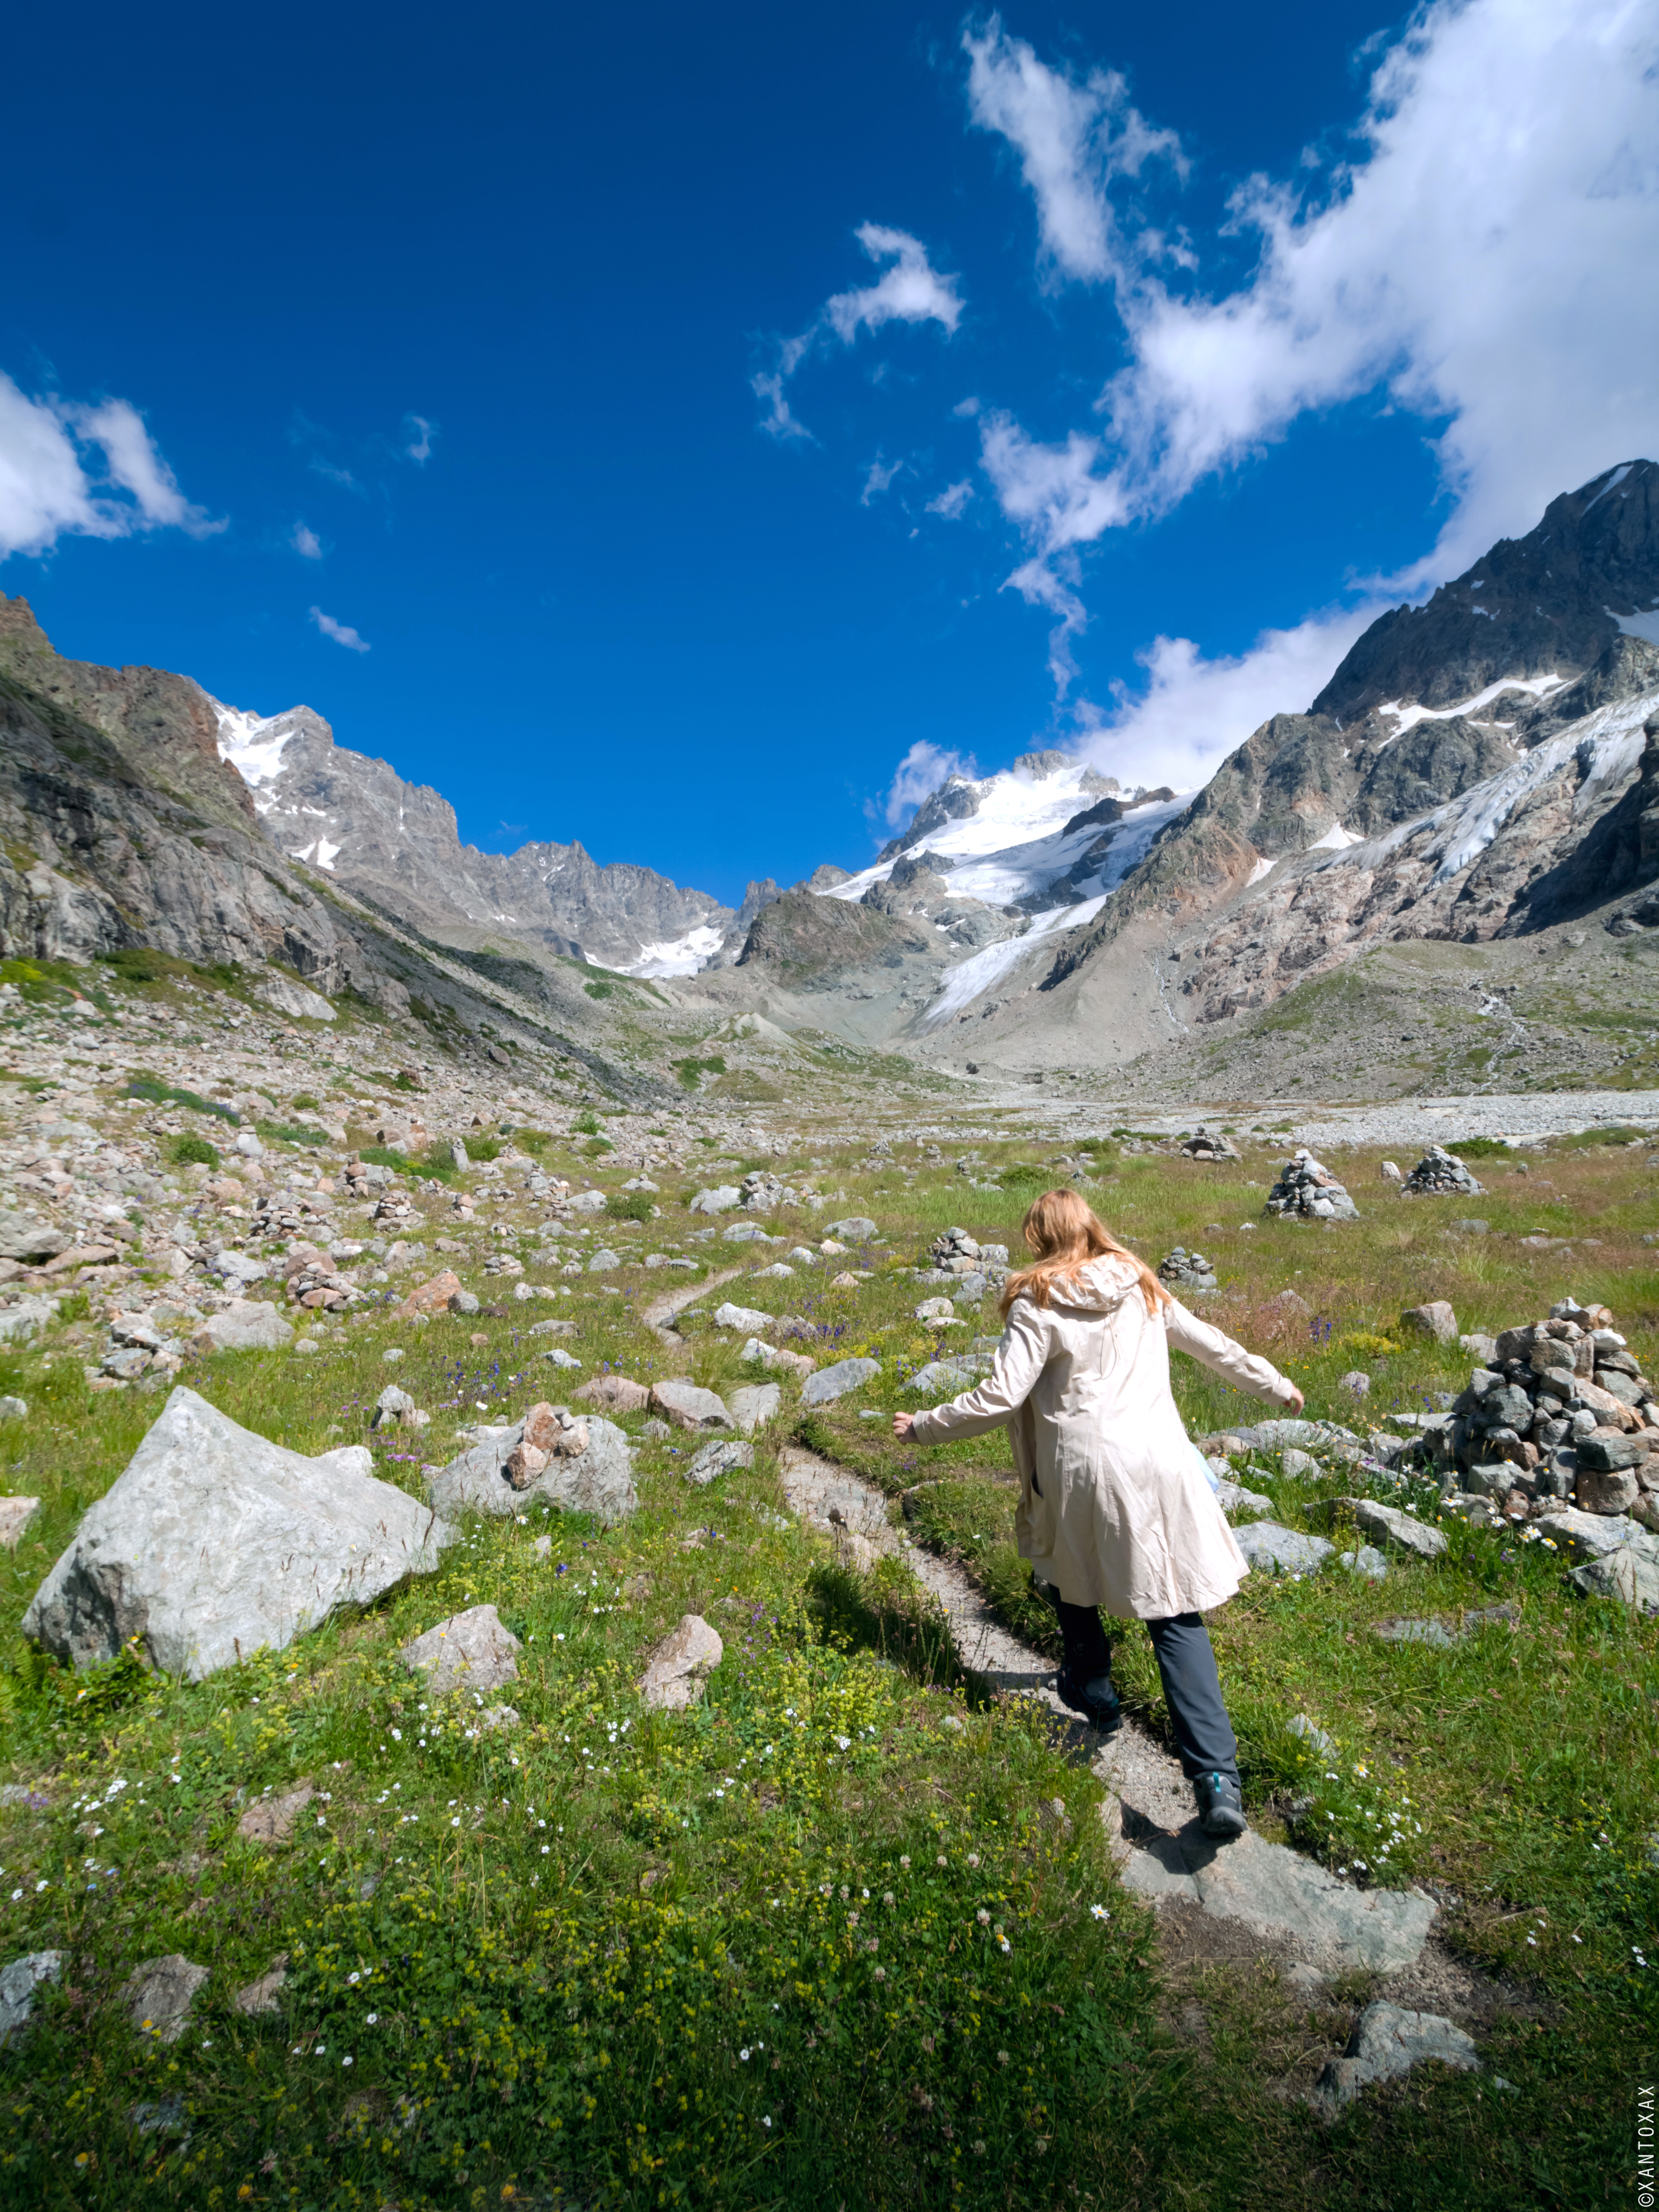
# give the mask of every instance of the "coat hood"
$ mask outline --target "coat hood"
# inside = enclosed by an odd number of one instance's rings
[[[1092,1312],[1107,1313],[1119,1306],[1128,1295],[1140,1296],[1139,1273],[1130,1261],[1109,1254],[1087,1263],[1076,1275],[1060,1279],[1054,1285],[1053,1300],[1057,1304]]]

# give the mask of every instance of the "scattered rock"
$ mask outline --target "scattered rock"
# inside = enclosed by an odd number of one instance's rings
[[[732,1424],[727,1407],[720,1396],[683,1378],[669,1378],[653,1386],[648,1400],[651,1408],[680,1429],[707,1430],[732,1427]]]
[[[1445,1554],[1449,1541],[1442,1530],[1426,1526],[1405,1511],[1367,1498],[1352,1498],[1335,1500],[1336,1508],[1350,1512],[1357,1527],[1384,1546],[1425,1559],[1435,1559]]]
[[[168,1954],[141,1962],[119,1994],[136,2029],[168,2045],[176,2042],[184,2031],[196,1995],[209,1978],[210,1970],[179,1954]]]
[[[446,1270],[412,1290],[394,1310],[400,1318],[410,1319],[421,1313],[433,1315],[452,1310],[452,1301],[462,1287],[459,1279],[453,1270]]]
[[[1369,2084],[1402,2077],[1416,2065],[1431,2061],[1464,2070],[1479,2069],[1480,2063],[1474,2041],[1446,2018],[1377,2001],[1366,2007],[1352,2034],[1345,2057],[1329,2061],[1321,2073],[1310,2101],[1328,2118],[1334,2119]]]
[[[20,1396],[13,1395],[0,1395],[0,1420],[27,1420],[29,1410],[27,1401]]]
[[[753,1464],[754,1449],[750,1443],[732,1441],[717,1440],[700,1448],[682,1471],[686,1481],[702,1487],[735,1468],[750,1467]]]
[[[1566,1579],[1581,1595],[1613,1598],[1648,1616],[1659,1613],[1659,1561],[1628,1544],[1571,1571]]]
[[[848,1358],[810,1375],[802,1389],[802,1404],[818,1405],[835,1401],[865,1385],[880,1374],[880,1362],[868,1358]]]
[[[580,1371],[583,1363],[562,1347],[555,1346],[543,1355],[544,1358],[562,1371]],[[580,1390],[576,1395],[580,1397]]]
[[[1438,1343],[1449,1343],[1458,1335],[1458,1325],[1454,1310],[1447,1301],[1436,1300],[1407,1310],[1401,1313],[1399,1325],[1402,1331],[1427,1337]]]
[[[904,1386],[908,1392],[936,1398],[954,1396],[972,1385],[991,1369],[992,1358],[982,1355],[967,1354],[929,1362],[910,1377]]]
[[[0,1496],[0,1547],[14,1550],[38,1515],[41,1502],[39,1498],[19,1496]]]
[[[1337,1547],[1323,1539],[1291,1531],[1273,1522],[1258,1522],[1247,1524],[1236,1531],[1236,1540],[1252,1569],[1316,1574]]]
[[[744,1435],[750,1435],[775,1417],[780,1410],[781,1394],[777,1383],[743,1385],[732,1391],[727,1401],[734,1424]]]
[[[210,1354],[216,1352],[284,1348],[293,1341],[295,1331],[275,1306],[259,1302],[236,1299],[222,1312],[209,1316],[191,1340],[195,1350]]]
[[[464,1289],[459,1288],[451,1293],[447,1304],[449,1311],[459,1316],[476,1316],[481,1310],[481,1303],[476,1295]]]
[[[652,1652],[639,1686],[646,1705],[659,1710],[681,1710],[691,1705],[707,1677],[720,1662],[723,1656],[722,1639],[705,1619],[689,1613]]]
[[[1324,1756],[1334,1755],[1338,1747],[1334,1740],[1321,1729],[1304,1713],[1298,1712],[1285,1724],[1289,1732],[1301,1739],[1313,1750]]]
[[[1443,1148],[1431,1144],[1401,1186],[1405,1194],[1481,1194],[1483,1188],[1462,1160]]]
[[[1382,1179],[1395,1186],[1401,1186],[1403,1182],[1402,1172],[1396,1162],[1385,1158],[1380,1164],[1379,1173]]]
[[[58,1950],[45,1950],[21,1956],[0,1971],[0,2051],[23,2037],[30,2022],[36,1990],[60,1977],[64,1954]]]
[[[699,1190],[690,1201],[688,1210],[693,1213],[717,1215],[739,1206],[742,1194],[737,1187],[721,1186]]]
[[[314,1786],[307,1780],[282,1796],[262,1798],[249,1808],[238,1820],[237,1833],[246,1840],[273,1847],[285,1846],[291,1839],[297,1820],[316,1795]]]
[[[254,2017],[277,2013],[281,2009],[280,1998],[287,1979],[288,1954],[280,1954],[265,1973],[234,1993],[232,1999],[234,2009],[246,2016]]]
[[[611,1413],[630,1413],[644,1410],[650,1400],[649,1387],[617,1373],[593,1377],[574,1393],[576,1401],[599,1407]],[[564,1360],[574,1365],[580,1364],[566,1355]]]
[[[848,1217],[826,1225],[825,1234],[828,1237],[839,1240],[848,1245],[866,1243],[875,1238],[878,1233],[876,1222],[866,1217]]]
[[[401,1656],[410,1671],[424,1673],[429,1692],[441,1696],[459,1689],[471,1689],[487,1695],[517,1678],[516,1654],[522,1647],[520,1640],[501,1624],[495,1604],[486,1602],[449,1617],[402,1647]]]
[[[615,1424],[596,1414],[577,1422],[565,1407],[543,1405],[533,1408],[523,1421],[483,1436],[461,1455],[428,1479],[428,1495],[439,1513],[458,1515],[468,1506],[498,1516],[523,1510],[527,1503],[538,1500],[566,1510],[591,1512],[608,1525],[627,1516],[637,1505],[628,1437]]]
[[[396,1385],[387,1385],[379,1395],[370,1425],[374,1431],[392,1425],[416,1428],[428,1426],[430,1417],[420,1411],[410,1394]]]
[[[1371,1387],[1370,1375],[1364,1371],[1357,1370],[1346,1372],[1338,1380],[1338,1389],[1358,1401],[1368,1396]]]
[[[740,1357],[745,1362],[758,1362],[769,1369],[778,1369],[804,1376],[814,1372],[816,1362],[808,1355],[771,1346],[757,1335],[747,1340],[742,1348]]]
[[[72,1248],[70,1236],[46,1223],[40,1222],[15,1212],[0,1212],[0,1258],[37,1266]]]
[[[1345,1569],[1372,1582],[1382,1582],[1387,1578],[1388,1566],[1384,1555],[1372,1546],[1362,1545],[1353,1551],[1341,1552],[1337,1563]]]
[[[1224,1478],[1218,1482],[1216,1495],[1223,1511],[1229,1516],[1270,1514],[1275,1510],[1273,1500],[1265,1495],[1255,1492]]]
[[[1304,1481],[1322,1479],[1324,1472],[1318,1461],[1310,1455],[1294,1447],[1284,1449],[1280,1456],[1281,1471],[1288,1478]]]
[[[23,1619],[24,1633],[76,1668],[113,1657],[136,1636],[155,1668],[196,1680],[263,1648],[281,1649],[340,1606],[368,1604],[411,1574],[434,1571],[451,1531],[404,1491],[328,1461],[309,1459],[240,1427],[190,1389],[179,1387],[112,1488],[88,1510],[73,1540],[46,1577]]]
[[[728,1301],[719,1306],[713,1317],[714,1327],[724,1329],[740,1330],[750,1335],[763,1334],[775,1325],[775,1316],[760,1310],[750,1309]]]
[[[1266,1201],[1264,1212],[1279,1216],[1329,1220],[1357,1219],[1358,1211],[1343,1185],[1304,1147],[1285,1164]]]

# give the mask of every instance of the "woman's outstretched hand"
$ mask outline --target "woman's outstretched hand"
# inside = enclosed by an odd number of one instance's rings
[[[912,1430],[914,1417],[909,1412],[901,1412],[895,1414],[893,1423],[893,1433],[896,1438],[902,1440],[909,1437]]]
[[[1298,1416],[1303,1413],[1305,1404],[1304,1395],[1292,1385],[1291,1397],[1285,1401],[1288,1411],[1293,1416]]]

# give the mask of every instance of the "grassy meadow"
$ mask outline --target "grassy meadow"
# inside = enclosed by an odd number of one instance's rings
[[[1261,1959],[1183,1956],[1117,1881],[1097,1814],[1103,1788],[1030,1714],[961,1672],[933,1601],[896,1560],[859,1575],[785,1511],[777,1454],[801,1443],[909,1503],[912,1537],[963,1564],[1009,1624],[1050,1650],[1052,1629],[1014,1553],[1004,1439],[928,1450],[895,1442],[886,1419],[939,1345],[908,1268],[947,1224],[1016,1247],[1023,1206],[1052,1177],[1054,1148],[977,1133],[971,1180],[894,1128],[891,1161],[813,1132],[836,1202],[765,1222],[783,1246],[733,1245],[664,1188],[656,1220],[599,1225],[625,1262],[549,1303],[513,1304],[479,1262],[493,1247],[550,1283],[521,1204],[452,1263],[494,1310],[415,1327],[379,1306],[319,1333],[319,1351],[191,1356],[180,1378],[244,1425],[305,1452],[373,1440],[378,1472],[416,1492],[468,1421],[507,1419],[596,1373],[756,1381],[708,1317],[723,1296],[814,1323],[818,1360],[867,1354],[882,1371],[865,1391],[807,1412],[793,1382],[750,1468],[695,1489],[681,1475],[693,1438],[639,1439],[639,1512],[612,1529],[542,1510],[470,1526],[436,1576],[194,1686],[146,1673],[133,1657],[71,1675],[25,1645],[15,1626],[37,1584],[160,1410],[143,1389],[89,1390],[82,1368],[98,1333],[73,1309],[33,1347],[0,1353],[0,1385],[31,1410],[0,1425],[5,1491],[40,1497],[41,1515],[0,1568],[0,1963],[49,1947],[67,1954],[22,2045],[0,2055],[0,2202],[21,2206],[557,2207],[1389,2208],[1604,2204],[1624,2187],[1632,2055],[1659,2033],[1647,1945],[1659,1937],[1659,1626],[1573,1594],[1546,1546],[1455,1524],[1440,1563],[1391,1562],[1387,1581],[1255,1577],[1212,1620],[1256,1825],[1370,1883],[1417,1882],[1441,1902],[1440,1939],[1484,2002],[1481,2075],[1423,2069],[1327,2126],[1302,2098],[1371,1990],[1359,1975],[1310,2002]],[[1606,1302],[1650,1373],[1659,1358],[1659,1182],[1646,1148],[1559,1142],[1479,1164],[1481,1199],[1403,1200],[1382,1182],[1374,1151],[1332,1156],[1364,1218],[1328,1231],[1263,1217],[1274,1140],[1241,1133],[1244,1160],[1218,1168],[1108,1144],[1091,1156],[1089,1196],[1146,1258],[1196,1246],[1223,1281],[1208,1316],[1295,1376],[1313,1413],[1355,1425],[1431,1408],[1468,1378],[1468,1357],[1400,1332],[1401,1308],[1444,1297],[1467,1332],[1536,1318],[1562,1295]],[[428,1698],[398,1648],[459,1607],[487,1601],[522,1640],[514,1729],[481,1729],[472,1697]],[[647,1650],[687,1611],[710,1620],[726,1645],[704,1698],[681,1715],[648,1712],[635,1689]],[[135,2033],[118,1995],[138,1960],[177,1951],[211,1970],[177,2043]],[[1329,1532],[1347,1473],[1298,1481],[1261,1454],[1234,1471],[1288,1526]],[[695,1278],[640,1263],[671,1248],[732,1276],[666,1344],[642,1311]],[[854,1212],[874,1218],[880,1242],[774,1279],[750,1272]],[[238,1836],[246,1802],[307,1781],[319,1792],[284,1849]],[[1176,1392],[1194,1435],[1251,1417],[1236,1395],[1177,1359]],[[1146,1637],[1126,1623],[1116,1662],[1126,1698],[1155,1729],[1164,1718]],[[1377,1623],[1498,1607],[1453,1649],[1379,1638]],[[393,1378],[433,1415],[427,1431],[368,1434],[375,1395]],[[281,1965],[277,2009],[249,2017],[232,1995]],[[543,1156],[615,1182],[601,1151]],[[1355,1367],[1372,1377],[1363,1414],[1337,1385]],[[1335,1743],[1317,1754],[1287,1724],[1301,1713]],[[416,1201],[441,1227],[448,1192],[423,1183]],[[550,1311],[577,1324],[557,1340],[528,1334]],[[550,1340],[583,1361],[581,1377],[546,1363]]]

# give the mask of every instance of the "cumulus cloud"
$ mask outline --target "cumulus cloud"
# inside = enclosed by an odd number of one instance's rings
[[[963,478],[949,485],[926,504],[927,510],[949,520],[958,520],[975,495],[970,479]]]
[[[897,768],[884,799],[870,802],[866,810],[873,817],[878,815],[890,830],[897,830],[906,817],[951,775],[974,775],[976,768],[972,757],[939,747],[924,739],[913,744]]]
[[[15,552],[44,555],[65,534],[116,539],[159,528],[178,528],[194,537],[211,536],[228,526],[186,499],[137,410],[125,399],[106,399],[94,404],[28,396],[0,373],[0,560]]]
[[[362,653],[368,653],[372,648],[354,627],[342,623],[314,605],[309,610],[309,617],[323,635],[350,650]]]
[[[313,560],[323,558],[323,547],[317,535],[302,521],[297,521],[289,538],[290,548],[302,557]]]
[[[1393,585],[1411,592],[1462,568],[1497,537],[1527,531],[1552,496],[1659,442],[1659,395],[1648,367],[1659,354],[1659,290],[1638,274],[1659,261],[1659,19],[1650,0],[1434,0],[1379,57],[1350,161],[1326,168],[1311,156],[1288,181],[1255,176],[1233,196],[1227,228],[1260,243],[1249,281],[1224,296],[1170,288],[1155,270],[1169,244],[1145,215],[1125,220],[1109,194],[1115,178],[1170,149],[1126,105],[1114,79],[1078,80],[1044,64],[994,23],[967,40],[970,116],[1013,145],[1036,204],[1044,268],[1081,282],[1113,283],[1127,359],[1103,386],[1095,427],[1045,446],[1000,416],[985,425],[982,463],[1006,513],[1027,538],[1028,558],[1011,583],[1060,615],[1060,669],[1083,614],[1074,552],[1108,529],[1168,511],[1204,479],[1266,448],[1302,416],[1371,395],[1443,428],[1436,448],[1453,508],[1436,547]]]
[[[1085,729],[1079,751],[1095,765],[1125,781],[1194,789],[1209,779],[1222,760],[1273,713],[1305,709],[1354,641],[1383,609],[1384,603],[1372,599],[1362,605],[1321,611],[1291,629],[1267,630],[1242,655],[1206,658],[1190,639],[1160,635],[1136,656],[1147,673],[1145,692],[1132,695],[1126,685],[1115,687],[1115,704],[1106,711],[1085,703],[1079,714]]]
[[[1126,256],[1108,188],[1119,178],[1138,178],[1151,160],[1164,160],[1184,177],[1186,161],[1176,132],[1151,126],[1129,101],[1125,79],[1115,71],[1094,70],[1083,81],[1043,65],[1028,43],[1008,37],[994,15],[983,27],[969,27],[962,43],[970,59],[968,89],[970,112],[975,125],[1004,137],[1019,153],[1023,179],[1036,199],[1042,255],[1054,276],[1095,282],[1117,273]],[[1132,250],[1144,258],[1149,244],[1143,231]]]
[[[788,381],[820,342],[832,338],[851,347],[863,330],[875,331],[890,322],[939,322],[949,334],[957,330],[963,307],[953,276],[941,275],[933,268],[923,244],[907,232],[866,222],[854,234],[871,260],[889,264],[875,284],[831,295],[810,326],[796,336],[777,342],[775,366],[750,378],[751,388],[768,405],[760,427],[781,441],[812,435],[792,412],[785,392]]]

